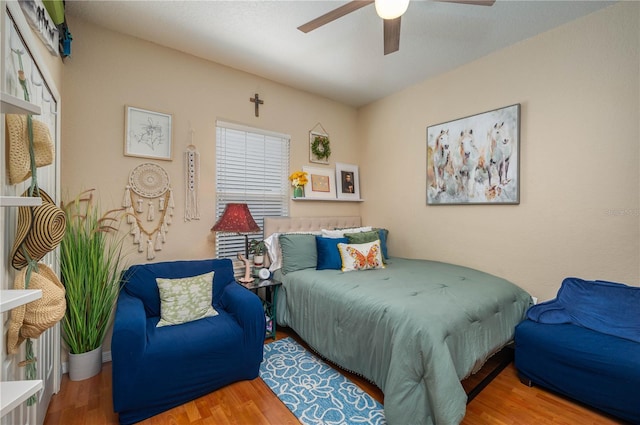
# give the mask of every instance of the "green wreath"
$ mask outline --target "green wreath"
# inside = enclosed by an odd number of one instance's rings
[[[315,157],[321,160],[328,160],[331,154],[330,142],[329,137],[316,135],[311,145],[311,151]]]

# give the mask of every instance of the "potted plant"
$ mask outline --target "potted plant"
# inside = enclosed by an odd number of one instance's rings
[[[102,214],[94,203],[93,189],[81,193],[67,205],[62,205],[66,215],[66,231],[60,245],[60,261],[62,281],[66,291],[66,312],[62,322],[63,338],[69,349],[69,373],[71,381],[86,379],[100,372],[102,361],[102,346],[105,334],[111,323],[112,314],[120,289],[120,275],[123,268],[121,255],[124,237],[119,235],[117,227],[122,209],[108,211]],[[88,359],[89,364],[78,363]]]
[[[254,265],[259,267],[264,264],[264,253],[266,249],[265,244],[263,240],[251,240],[249,248],[249,253],[252,253],[254,255],[253,259]]]

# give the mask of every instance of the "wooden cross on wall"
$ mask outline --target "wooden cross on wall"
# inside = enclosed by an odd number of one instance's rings
[[[258,117],[259,117],[259,106],[262,104],[264,104],[264,101],[259,98],[259,94],[257,93],[255,93],[255,97],[250,98],[250,102],[251,102],[255,104],[255,116]]]

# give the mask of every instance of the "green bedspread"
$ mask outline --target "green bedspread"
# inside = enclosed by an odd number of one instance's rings
[[[308,269],[292,272],[284,276],[277,307],[278,322],[292,328],[318,353],[346,369],[362,375],[376,384],[384,393],[385,416],[389,425],[431,424],[442,425],[459,424],[464,418],[467,398],[460,381],[479,368],[485,360],[513,338],[514,328],[523,318],[532,301],[530,295],[515,285],[501,278],[469,268],[438,262],[392,258],[385,269],[348,272]]]

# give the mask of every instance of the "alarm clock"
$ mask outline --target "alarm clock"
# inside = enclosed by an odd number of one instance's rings
[[[271,274],[268,268],[261,268],[258,273],[259,278],[263,280],[266,280],[270,278]]]

